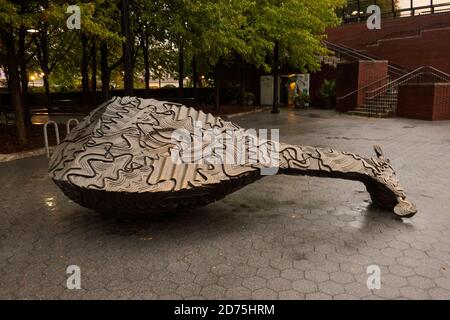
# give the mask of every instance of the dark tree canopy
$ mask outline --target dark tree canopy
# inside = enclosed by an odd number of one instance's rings
[[[321,41],[326,28],[340,23],[336,15],[344,4],[344,0],[231,0],[227,1],[205,0],[123,0],[119,1],[99,0],[77,2],[81,12],[81,30],[69,30],[66,23],[70,15],[67,11],[67,0],[0,0],[0,53],[3,58],[3,65],[8,72],[9,86],[16,115],[17,132],[22,142],[26,141],[26,126],[29,121],[26,106],[28,90],[28,80],[31,76],[41,77],[45,84],[46,104],[51,104],[50,90],[82,90],[84,105],[95,105],[96,90],[100,83],[104,99],[110,96],[109,92],[111,85],[122,87],[125,81],[128,92],[135,86],[143,86],[148,89],[150,79],[160,78],[168,73],[177,75],[182,87],[184,75],[191,73],[194,60],[196,69],[203,69],[202,74],[213,74],[216,66],[231,57],[239,57],[246,62],[267,70],[271,70],[275,43],[279,44],[281,61],[301,70],[306,69],[314,70],[320,67],[320,57],[329,54]],[[143,74],[145,81],[138,81]]]

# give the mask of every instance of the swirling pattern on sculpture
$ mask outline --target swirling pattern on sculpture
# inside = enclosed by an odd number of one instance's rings
[[[268,164],[257,160],[265,156],[264,152],[276,146],[279,152],[279,174],[319,176],[361,181],[365,184],[374,204],[384,209],[392,210],[399,216],[410,217],[418,211],[407,199],[404,192],[389,161],[384,159],[381,148],[375,147],[377,156],[369,159],[354,154],[305,146],[295,146],[262,140],[257,142],[261,148],[253,149],[248,141],[244,141],[246,154],[255,161],[233,164],[217,161],[228,151],[224,141],[230,132],[239,133],[243,128],[222,119],[182,105],[150,99],[146,100],[132,97],[113,98],[89,114],[65,139],[56,149],[50,161],[49,175],[68,197],[83,206],[108,213],[143,213],[162,212],[195,208],[218,200],[250,183],[263,177],[261,172]],[[206,132],[213,130],[214,136],[201,143],[200,148],[209,150],[212,157],[201,162],[175,163],[171,155],[179,150],[181,143],[174,140],[174,132],[181,129],[188,132],[191,140],[206,138]],[[191,152],[196,150],[184,149],[183,152]],[[198,131],[199,122],[202,128]]]

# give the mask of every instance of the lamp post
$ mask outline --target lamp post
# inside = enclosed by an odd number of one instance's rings
[[[272,114],[276,114],[280,113],[279,106],[279,80],[278,82],[279,76],[279,41],[275,41],[274,52],[274,60],[273,79],[274,83],[273,90],[273,105]]]
[[[130,28],[129,19],[129,7],[128,0],[121,0],[121,12],[122,34],[126,40],[123,43],[123,53],[124,75],[124,91],[125,95],[132,96],[133,94],[133,78],[131,50]]]

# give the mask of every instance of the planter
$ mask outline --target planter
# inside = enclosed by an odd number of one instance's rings
[[[323,107],[326,109],[334,109],[336,105],[336,99],[333,97],[328,97],[323,99]]]

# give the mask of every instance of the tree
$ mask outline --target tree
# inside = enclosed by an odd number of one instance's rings
[[[100,41],[100,67],[101,73],[102,99],[104,101],[111,99],[110,88],[111,73],[115,69],[122,63],[123,59],[122,45],[123,39],[121,35],[121,27],[116,23],[120,18],[120,8],[116,5],[109,3],[106,1],[102,1],[95,6],[95,11],[93,14],[93,18],[88,20],[87,23],[95,23],[96,29],[89,26],[88,30],[96,30],[95,34],[90,34]]]
[[[312,71],[320,69],[321,65],[319,57],[328,55],[329,52],[322,42],[326,28],[336,25],[338,21],[336,14],[337,9],[343,5],[343,1],[335,0],[312,1],[308,0],[261,0],[248,7],[246,16],[248,20],[244,35],[247,45],[242,53],[250,61],[265,68],[270,69],[268,56],[272,56],[273,65],[278,67],[278,53],[280,57],[280,62],[300,71]],[[274,69],[274,112],[278,111],[278,70]]]
[[[40,67],[43,73],[43,79],[45,91],[46,108],[50,106],[50,78],[51,74],[59,63],[73,50],[76,39],[76,34],[68,31],[64,28],[66,24],[66,5],[59,1],[52,1],[46,0],[41,2],[37,25],[37,35],[35,39],[37,58]]]
[[[36,23],[36,12],[38,12],[38,1],[29,1],[21,0],[19,5],[20,7],[20,13],[21,17],[26,19],[26,23],[21,23],[18,33],[18,51],[17,56],[19,65],[22,97],[24,108],[26,130],[29,132],[31,128],[31,116],[29,107],[28,88],[28,84],[29,80],[28,75],[28,67],[36,52],[32,47],[35,37],[35,33],[28,32],[27,25]]]
[[[144,73],[144,81],[147,94],[150,87],[151,69],[155,67],[154,62],[158,60],[158,55],[165,55],[167,49],[165,45],[167,34],[166,29],[167,27],[166,22],[169,15],[168,8],[164,1],[156,1],[136,0],[132,2],[134,11],[132,23],[136,36],[138,44],[142,52],[142,61]],[[155,66],[161,66],[160,62]]]
[[[26,71],[28,59],[26,55],[27,42],[27,30],[35,21],[32,8],[36,4],[32,1],[27,1],[27,4],[23,1],[0,1],[0,33],[1,47],[5,58],[8,77],[8,86],[10,93],[11,103],[15,113],[15,119],[16,131],[19,142],[22,145],[27,143],[27,130],[29,119],[26,103],[26,96],[28,84],[28,76]]]
[[[131,48],[133,39],[132,38],[130,27],[129,6],[128,0],[121,0],[120,8],[121,12],[121,24],[122,36],[124,37],[123,46],[123,55],[124,77],[124,89],[125,95],[133,96],[133,87],[134,83],[133,68]]]
[[[83,104],[88,105],[89,91],[92,97],[89,101],[96,105],[97,73],[97,51],[100,50],[100,64],[102,84],[102,99],[107,101],[110,97],[110,77],[111,71],[119,65],[122,60],[120,57],[111,67],[107,61],[112,55],[109,54],[117,50],[117,47],[121,44],[122,38],[120,35],[120,30],[116,22],[118,20],[120,12],[118,6],[110,3],[105,0],[95,0],[80,6],[82,16],[82,28],[78,31],[80,36],[82,57],[80,66],[82,82]],[[89,76],[89,65],[91,68],[91,76]]]
[[[206,61],[213,73],[215,89],[215,105],[218,109],[220,88],[219,77],[219,67],[229,56],[239,52],[240,46],[245,46],[245,42],[240,37],[241,29],[245,20],[244,13],[244,9],[247,1],[240,1],[236,0],[228,1],[198,0],[186,1],[182,1],[182,8],[178,7],[177,12],[184,19],[176,19],[171,25],[169,32],[178,44],[179,52],[185,56],[196,57]],[[183,66],[180,58],[179,77],[183,77]]]
[[[312,1],[308,0],[259,0],[203,1],[184,1],[188,34],[196,36],[187,37],[195,54],[205,56],[214,71],[216,91],[216,107],[218,103],[219,83],[218,65],[231,56],[239,56],[246,62],[267,70],[277,71],[273,65],[286,64],[297,70],[317,70],[322,66],[319,57],[330,54],[322,42],[326,28],[338,24],[336,10],[343,5],[343,1],[335,0]],[[276,60],[278,52],[280,56],[280,62]],[[273,81],[278,82],[276,73]],[[275,91],[273,96],[277,98]]]

